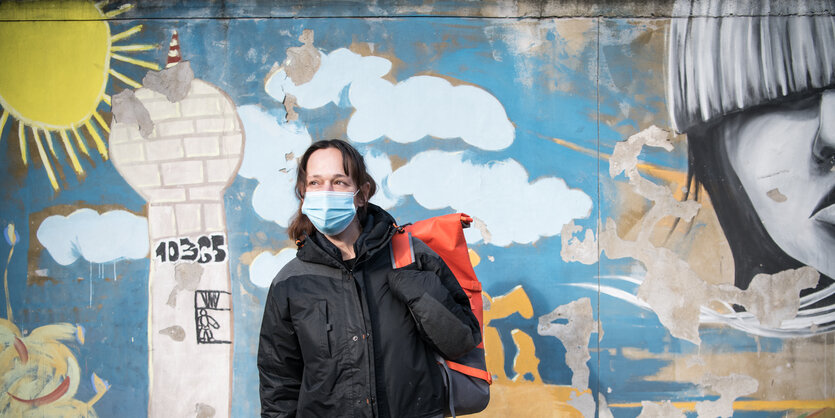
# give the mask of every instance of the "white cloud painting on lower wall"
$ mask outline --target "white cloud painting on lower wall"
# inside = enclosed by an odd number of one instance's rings
[[[148,224],[147,219],[122,210],[115,210],[100,214],[94,210],[84,208],[75,211],[67,216],[55,215],[47,217],[38,227],[37,238],[56,262],[62,265],[70,265],[80,258],[95,263],[103,263],[128,259],[139,259],[147,257],[149,253]]]

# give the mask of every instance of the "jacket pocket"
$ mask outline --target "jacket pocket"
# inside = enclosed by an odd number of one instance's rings
[[[303,353],[309,354],[318,353],[324,353],[328,358],[332,354],[329,339],[329,335],[332,328],[328,314],[328,306],[326,301],[315,301],[294,314],[294,323],[299,339]]]

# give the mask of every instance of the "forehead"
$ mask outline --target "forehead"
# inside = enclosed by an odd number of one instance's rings
[[[335,148],[327,148],[314,151],[308,160],[306,169],[308,177],[322,177],[345,176],[349,175],[345,171],[341,152]]]

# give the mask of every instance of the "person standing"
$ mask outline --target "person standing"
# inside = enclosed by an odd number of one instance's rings
[[[481,343],[480,329],[466,295],[443,260],[421,241],[413,238],[416,263],[394,270],[391,263],[390,242],[397,229],[392,215],[368,201],[376,192],[376,184],[367,171],[362,156],[346,141],[333,139],[315,142],[307,149],[299,162],[295,192],[300,201],[299,209],[287,232],[299,247],[296,257],[279,272],[269,288],[260,334],[258,357],[262,417],[319,416],[403,417],[442,417],[446,391],[435,353],[449,360],[460,357]]]

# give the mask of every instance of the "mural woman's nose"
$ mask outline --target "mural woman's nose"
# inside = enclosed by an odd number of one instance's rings
[[[820,108],[820,123],[817,135],[813,144],[813,154],[817,161],[823,164],[827,164],[831,170],[835,164],[835,91],[831,90],[827,90],[822,94]]]

